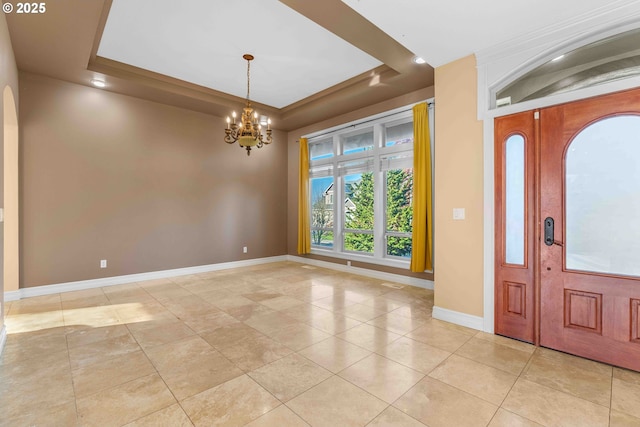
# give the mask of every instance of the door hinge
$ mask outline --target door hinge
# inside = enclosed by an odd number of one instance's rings
[[[535,111],[534,114],[534,119],[537,120],[538,120],[540,116],[539,111]]]

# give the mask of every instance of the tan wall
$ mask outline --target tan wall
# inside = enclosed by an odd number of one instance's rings
[[[357,120],[397,108],[423,101],[434,96],[434,87],[429,87],[345,114],[292,131],[288,132],[288,225],[287,229],[288,241],[288,254],[297,255],[298,199],[298,180],[299,148],[298,139],[305,135]],[[433,279],[433,274],[418,274],[399,269],[362,263],[357,263],[358,267],[371,269],[405,275],[429,280]],[[328,257],[309,256],[308,257],[341,264],[346,264],[346,260]]]
[[[26,287],[280,255],[286,254],[287,176],[287,157],[286,134],[276,131],[273,145],[252,151],[250,158],[237,144],[229,145],[223,142],[225,119],[30,74],[20,74],[21,187],[21,287]],[[108,260],[108,269],[99,269],[100,259]],[[248,254],[242,254],[242,246],[248,246]]]
[[[435,217],[435,306],[477,316],[483,316],[483,125],[477,118],[477,77],[475,56],[469,56],[435,69]],[[465,208],[465,220],[452,220],[452,208]]]
[[[8,87],[12,93],[14,102],[18,104],[18,72],[4,13],[0,14],[0,89],[3,93],[2,111],[0,111],[0,125],[3,129],[2,136],[2,147],[4,147],[5,130],[15,133],[15,129],[5,129],[5,102],[6,100],[5,95]],[[0,179],[0,200],[3,200],[4,194],[3,190],[4,184],[4,148],[0,150]],[[0,239],[3,243],[0,247],[0,277],[3,277],[4,267],[3,268],[4,246],[4,227],[0,222]],[[4,324],[4,284],[2,285],[3,292],[0,292],[0,331]],[[17,110],[18,106],[14,104],[13,108]]]

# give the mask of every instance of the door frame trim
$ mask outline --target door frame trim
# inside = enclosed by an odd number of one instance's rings
[[[585,99],[640,87],[640,77],[638,77],[593,87],[569,93],[553,96],[500,109],[488,110],[483,118],[484,128],[483,153],[484,189],[484,219],[483,223],[484,243],[484,314],[483,331],[490,333],[494,333],[494,328],[495,250],[495,214],[494,149],[494,119],[503,116],[520,112],[531,111],[551,106]]]
[[[483,121],[483,204],[484,208],[483,233],[483,332],[494,333],[495,320],[494,316],[495,304],[494,298],[495,282],[495,211],[494,119],[498,117],[575,101],[640,87],[640,77],[626,79],[561,94],[554,95],[504,107],[491,109],[488,102],[492,93],[498,85],[503,86],[516,79],[520,75],[513,72],[509,81],[503,79],[495,82],[489,82],[489,67],[495,65],[487,61],[481,64],[477,60],[478,76],[478,119]],[[562,52],[569,50],[610,35],[619,21],[610,26],[591,33],[586,36],[578,36],[561,47]],[[541,61],[541,55],[534,55],[517,70],[523,72]],[[640,27],[640,21],[617,27],[617,33]],[[559,54],[559,49],[542,53],[544,58],[551,59]],[[540,330],[536,329],[537,337]],[[540,283],[535,283],[537,289]]]

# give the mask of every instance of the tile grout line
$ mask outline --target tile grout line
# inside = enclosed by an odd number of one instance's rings
[[[163,383],[166,388],[171,394],[175,401],[183,412],[188,418],[192,425],[195,425],[193,421],[189,415],[182,406],[180,400],[176,397],[174,393],[168,385],[156,366],[151,359],[147,353],[145,349],[140,343],[131,330],[128,323],[124,323],[127,330],[137,344],[147,360],[153,368],[156,374],[160,379]],[[145,417],[160,411],[164,410],[173,405],[172,404],[153,412],[142,416],[136,420],[128,421],[131,423],[139,420]],[[156,299],[153,295],[149,294],[155,301],[159,303],[164,307],[160,301]]]
[[[62,314],[63,322],[63,326],[65,334],[65,340],[67,351],[67,357],[69,364],[69,374],[71,378],[72,387],[74,398],[74,405],[76,416],[76,422],[80,425],[80,414],[78,408],[78,399],[76,391],[76,387],[73,375],[73,370],[71,366],[71,361],[69,344],[68,339],[66,320],[62,302],[62,298],[60,297],[61,300],[60,303]]]
[[[288,402],[295,400],[295,399],[311,389],[318,386],[327,381],[335,377],[346,382],[364,392],[374,398],[382,402],[387,405],[384,409],[375,415],[367,424],[369,423],[387,409],[392,404],[390,404],[357,385],[344,378],[340,377],[337,373],[335,375],[332,371],[332,375],[310,388],[304,392],[299,394],[295,397],[289,400]],[[296,414],[306,422],[308,421],[301,416],[301,415],[296,413]],[[287,405],[287,407],[295,413],[293,409]]]
[[[614,378],[614,374],[615,368],[612,368],[612,372],[610,384],[610,391],[609,412],[609,426],[611,426],[613,413],[613,396]]]
[[[515,386],[518,381],[526,371],[527,367],[529,366],[532,361],[535,352],[535,348],[534,351],[530,353],[529,357],[518,375],[517,375],[515,380],[507,392],[499,405],[498,409],[494,415],[495,416],[500,409],[513,413],[504,408],[503,406],[509,395]],[[535,422],[535,421],[529,419],[519,414],[514,413],[516,415],[530,421]]]

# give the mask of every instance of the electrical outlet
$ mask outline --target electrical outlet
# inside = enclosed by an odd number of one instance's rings
[[[243,248],[243,253],[247,253],[248,251],[248,249],[245,245]]]
[[[100,268],[107,268],[107,260],[101,260],[100,263]]]

